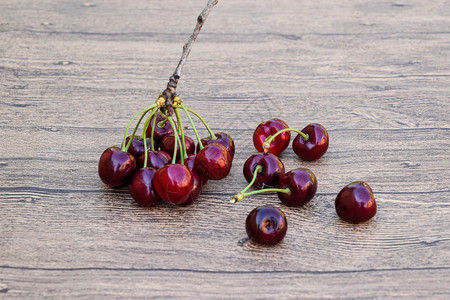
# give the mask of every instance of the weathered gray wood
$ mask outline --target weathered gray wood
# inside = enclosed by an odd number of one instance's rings
[[[199,112],[215,131],[228,131],[235,139],[237,151],[230,176],[219,182],[209,182],[197,203],[187,208],[164,205],[146,210],[134,204],[125,187],[117,190],[105,187],[97,177],[97,160],[106,146],[119,145],[127,122],[134,113],[151,104],[165,87],[205,0],[173,1],[115,1],[76,2],[40,1],[0,1],[0,12],[0,210],[0,298],[227,298],[415,298],[446,298],[450,296],[449,107],[450,78],[448,6],[445,1],[372,2],[368,1],[220,1],[211,13],[189,57],[177,89],[187,106]],[[282,117],[290,126],[301,129],[310,122],[320,122],[330,131],[330,149],[318,162],[300,162],[290,149],[280,156],[288,169],[306,165],[318,176],[319,190],[312,202],[301,208],[281,207],[288,217],[288,236],[277,247],[262,247],[246,240],[244,219],[254,206],[265,203],[280,205],[275,195],[261,195],[233,205],[228,202],[245,184],[241,168],[246,159],[254,152],[250,136],[258,123],[272,117]],[[373,187],[379,210],[374,220],[355,226],[338,220],[334,210],[334,197],[345,184],[355,180],[365,180]]]

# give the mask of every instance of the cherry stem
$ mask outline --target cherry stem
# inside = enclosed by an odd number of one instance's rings
[[[200,120],[208,131],[210,135],[211,139],[212,140],[216,140],[217,138],[205,121],[199,114],[192,110],[188,108],[186,108],[187,110],[188,111],[192,113],[200,119]]]
[[[262,167],[261,165],[257,165],[254,170],[253,175],[253,177],[249,184],[240,192],[242,194],[246,192],[254,183],[256,180],[258,173],[260,173],[262,171]]]
[[[168,120],[167,121],[167,116],[166,119],[163,120],[157,123],[157,125],[159,128],[163,128]]]
[[[236,194],[230,202],[233,203],[239,202],[243,200],[246,197],[257,194],[268,192],[279,192],[287,194],[291,194],[289,193],[291,192],[289,188],[282,189],[276,188],[269,188],[265,189],[257,190],[246,193],[240,193]]]
[[[179,111],[179,110],[177,107],[174,109],[177,120],[179,133],[181,133],[181,137],[180,154],[182,160],[188,156],[187,153],[185,141],[184,131],[182,125],[180,116]]]
[[[121,151],[123,151],[127,152],[129,147],[130,146],[136,132],[143,118],[148,112],[156,107],[156,103],[150,106],[150,107],[139,112],[133,116],[127,125],[124,136],[122,144]],[[135,118],[140,115],[141,114],[142,114],[138,122],[135,127],[128,143],[126,143],[126,139],[128,135],[128,132],[131,125]]]
[[[156,116],[158,108],[156,106],[152,111],[151,115],[147,118],[146,123],[145,121],[143,132],[145,133],[146,132],[151,120],[152,116],[154,116],[154,120],[156,120]],[[144,133],[144,150],[145,155],[143,168],[145,168],[147,167],[148,159],[148,150],[147,139]],[[151,150],[154,151],[153,142],[153,136],[151,139]]]
[[[261,165],[257,165],[254,170],[253,175],[253,177],[249,184],[240,192],[234,196],[232,200],[229,202],[234,203],[242,201],[245,197],[265,192],[279,192],[283,193],[290,194],[290,189],[288,188],[283,189],[275,188],[271,188],[256,190],[251,192],[247,192],[248,189],[253,185],[256,180],[258,173],[262,172],[262,167]]]
[[[169,121],[174,131],[175,140],[174,143],[174,148],[172,160],[172,164],[174,164],[176,163],[177,149],[179,137],[179,135],[175,124],[171,117],[168,117],[168,121]],[[184,160],[183,155],[179,155],[181,156],[181,164],[184,164]],[[181,144],[181,141],[180,142]]]
[[[188,111],[185,106],[181,103],[180,106],[183,110],[187,116],[189,120],[193,130],[197,139],[200,150],[202,150],[204,147],[199,136],[198,132],[192,119]]]
[[[290,128],[286,128],[279,131],[273,135],[267,137],[264,142],[263,145],[263,149],[265,154],[267,154],[268,150],[269,150],[270,144],[277,136],[284,132],[291,131],[295,132],[302,136],[305,142],[306,141],[307,141],[309,137],[310,136],[298,130]]]
[[[154,115],[152,127],[151,136],[151,151],[155,151],[154,142],[154,133],[156,124],[157,116],[158,113],[156,112],[155,111]],[[144,132],[146,132],[145,130]]]

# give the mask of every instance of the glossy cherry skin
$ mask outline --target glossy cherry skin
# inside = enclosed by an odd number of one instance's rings
[[[261,172],[259,172],[256,178],[254,185],[259,188],[268,187],[275,187],[278,183],[285,173],[284,165],[278,157],[270,153],[266,154],[261,153],[257,153],[249,157],[244,164],[243,169],[243,173],[246,180],[250,183],[253,178],[253,175],[256,167],[259,165],[262,167]]]
[[[149,150],[148,152],[147,167],[150,167],[156,169],[156,170],[161,168],[170,162],[171,158],[169,154],[168,154],[164,151],[153,151]],[[139,158],[137,164],[138,168],[142,168],[144,164],[145,158],[145,154],[142,154]]]
[[[283,121],[279,119],[271,119],[258,125],[253,134],[253,142],[255,147],[258,152],[263,152],[263,144],[266,138],[274,134],[283,129],[288,128],[288,125]],[[278,155],[284,151],[288,146],[290,142],[291,135],[289,131],[286,131],[277,136],[270,144],[268,151],[268,153],[271,153],[275,155]]]
[[[159,111],[156,118],[156,121],[154,133],[154,139],[159,142],[160,141],[167,135],[169,134],[173,134],[173,129],[169,121],[166,121],[162,127],[161,128],[158,124],[162,121],[166,119],[159,114]],[[150,121],[149,127],[148,127],[146,131],[146,135],[147,137],[151,137],[152,128],[154,119],[154,115]]]
[[[160,202],[160,198],[156,192],[154,186],[153,180],[156,170],[152,168],[141,168],[135,172],[130,182],[129,186],[129,191],[133,199],[141,206],[149,207],[157,204]]]
[[[285,205],[290,206],[301,206],[307,203],[315,196],[317,189],[317,180],[315,175],[309,169],[305,168],[297,168],[286,173],[279,182],[278,187],[282,189],[289,188],[290,190],[290,194],[287,194],[279,192],[277,194],[279,198]]]
[[[191,173],[194,183],[193,188],[187,200],[180,205],[183,206],[187,206],[192,205],[197,198],[198,198],[201,193],[203,186],[202,180],[200,175],[194,171],[191,171]]]
[[[145,149],[144,144],[144,139],[139,136],[134,136],[129,148],[128,149],[128,153],[129,153],[134,156],[137,161],[141,155],[144,154]],[[151,147],[151,139],[147,137],[147,146],[149,150]],[[129,135],[126,139],[126,140],[127,145],[130,139],[130,136]]]
[[[229,173],[232,165],[232,161],[231,157],[229,153],[223,145],[215,143],[206,146],[199,152],[197,153],[196,158],[194,164],[194,171],[195,171],[209,179],[214,180],[220,180],[226,177]]]
[[[134,157],[127,152],[121,151],[120,147],[110,147],[105,150],[102,154],[99,160],[98,169],[99,176],[102,181],[106,184],[111,187],[117,187],[126,184],[132,176],[136,166],[136,161]]]
[[[329,143],[329,139],[327,131],[321,124],[313,123],[306,126],[302,131],[304,133],[308,135],[308,139],[305,141],[301,135],[299,134],[294,138],[292,146],[294,151],[301,159],[309,161],[316,160],[320,158],[324,155],[328,148]]]
[[[287,231],[287,221],[283,212],[277,208],[272,206],[267,205],[265,206],[259,206],[251,211],[246,220],[246,231],[250,239],[256,243],[274,245],[280,242],[284,237]]]
[[[184,161],[184,165],[188,167],[189,170],[193,171],[195,162],[196,156],[195,154],[190,154],[192,155],[188,155],[188,156]],[[204,176],[200,175],[198,172],[194,171],[194,173],[196,173],[201,180],[203,186],[204,185],[207,183],[208,180],[209,179]]]
[[[345,186],[339,193],[335,201],[335,206],[337,214],[342,220],[353,223],[359,223],[367,221],[374,217],[377,211],[377,208],[372,189],[366,182],[360,181],[353,182]]]
[[[216,143],[222,144],[229,152],[232,159],[234,158],[235,150],[235,145],[233,140],[230,135],[226,134],[228,133],[218,132],[220,133],[215,133],[216,139],[212,140],[210,136],[205,138],[202,138],[201,141],[202,145],[205,146],[209,144]],[[197,154],[200,150],[199,145],[197,145]]]
[[[162,140],[160,144],[160,149],[163,151],[167,152],[168,154],[173,156],[175,144],[175,136],[172,134],[170,134],[165,136]],[[185,143],[187,154],[194,154],[195,150],[195,144],[192,138],[188,137],[189,136],[184,136]],[[178,142],[177,143],[177,157],[180,158],[180,146]]]
[[[170,204],[180,204],[186,201],[191,193],[194,186],[194,182],[190,170],[186,166],[179,164],[169,164],[160,169],[156,171],[154,178],[154,185],[157,192],[160,197],[166,202]]]

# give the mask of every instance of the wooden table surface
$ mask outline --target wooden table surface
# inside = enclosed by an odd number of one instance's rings
[[[135,205],[126,188],[108,189],[97,175],[97,161],[105,148],[120,144],[126,124],[133,114],[153,103],[177,65],[183,46],[207,0],[111,1],[4,0],[0,2],[0,215],[0,299],[80,298],[180,298],[189,299],[318,298],[369,299],[403,298],[446,299],[450,296],[450,171],[449,155],[450,103],[450,11],[447,1],[354,1],[221,0],[211,13],[184,68],[178,90],[186,105],[200,113],[215,131],[227,131],[236,141],[236,154],[230,175],[222,181],[210,181],[195,204],[187,208],[162,205],[148,210]],[[284,119],[290,127],[300,129],[312,122],[322,123],[329,131],[330,147],[324,158],[313,162],[300,161],[290,147],[280,157],[288,170],[302,166],[313,170],[319,181],[317,196],[304,207],[292,208],[281,205],[276,195],[254,196],[234,205],[228,201],[247,184],[242,173],[243,162],[254,152],[251,136],[258,123],[276,117]],[[356,226],[339,220],[334,209],[334,200],[341,187],[355,180],[365,180],[373,188],[379,211],[373,220]],[[248,241],[244,225],[247,214],[261,203],[279,206],[287,216],[289,227],[285,240],[272,248]]]

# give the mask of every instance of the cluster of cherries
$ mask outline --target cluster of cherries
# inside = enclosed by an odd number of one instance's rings
[[[266,192],[276,192],[281,202],[288,206],[301,206],[307,203],[315,196],[317,189],[317,179],[313,172],[306,168],[298,168],[285,172],[284,164],[277,156],[287,148],[291,139],[291,132],[296,132],[297,136],[293,139],[292,148],[299,158],[308,161],[316,160],[322,157],[328,149],[329,142],[328,133],[322,125],[315,123],[309,124],[301,131],[291,128],[283,121],[279,119],[272,119],[258,125],[253,135],[253,141],[255,148],[259,152],[250,156],[244,164],[243,171],[245,179],[250,183],[230,201],[235,204],[248,196]],[[367,183],[360,181],[348,184],[340,192],[335,201],[335,206],[338,216],[345,221],[356,223],[364,222],[372,218],[376,213],[376,205],[372,190]],[[284,212],[273,206],[265,205],[258,207],[251,211],[246,220],[246,230],[250,239],[258,243],[267,244],[276,244],[284,238],[287,230],[287,222]],[[248,192],[251,186],[258,189]]]
[[[162,200],[169,204],[186,206],[191,205],[200,194],[204,185],[209,180],[220,180],[226,177],[230,171],[235,150],[235,146],[231,137],[225,133],[213,133],[202,117],[194,111],[186,107],[177,95],[173,100],[173,109],[176,118],[162,114],[160,108],[166,104],[166,99],[161,95],[153,105],[132,117],[127,126],[121,147],[109,147],[102,154],[99,160],[98,169],[99,176],[104,183],[111,187],[118,187],[128,184],[129,191],[133,199],[141,206],[154,206]],[[185,135],[185,132],[180,115],[180,110],[184,111],[192,127],[198,142],[196,147],[193,139]],[[195,115],[203,123],[210,135],[205,138],[200,138],[190,114]],[[135,135],[145,116],[146,120],[141,136]],[[128,134],[131,124],[139,116],[140,116],[131,135]]]

